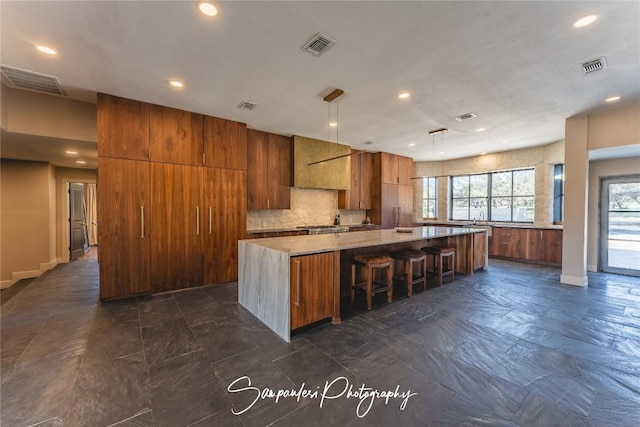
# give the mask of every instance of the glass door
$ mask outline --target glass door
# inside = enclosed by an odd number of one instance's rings
[[[600,224],[600,270],[606,272],[640,276],[640,175],[629,176],[601,179]]]

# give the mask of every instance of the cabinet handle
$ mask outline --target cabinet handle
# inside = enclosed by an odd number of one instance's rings
[[[140,206],[141,218],[141,238],[143,239],[145,236],[145,227],[144,210],[144,206]]]
[[[300,295],[301,291],[300,284],[300,274],[301,276],[300,269],[300,262],[299,260],[295,260],[296,266],[296,286],[297,292],[295,306],[299,307],[300,303]]]
[[[540,239],[543,240],[543,233],[544,232],[540,231]]]
[[[271,200],[267,199],[267,209],[271,208],[270,207],[270,201]]]
[[[206,163],[206,155],[204,151],[202,154],[202,164],[205,165]]]
[[[212,207],[209,207],[209,233],[211,236],[212,232]]]
[[[196,227],[196,235],[199,235],[200,231],[200,222],[199,211],[199,207],[196,207]]]

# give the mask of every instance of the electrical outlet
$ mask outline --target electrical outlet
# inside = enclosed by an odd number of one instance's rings
[[[262,221],[262,226],[265,227],[267,226],[267,221]]]

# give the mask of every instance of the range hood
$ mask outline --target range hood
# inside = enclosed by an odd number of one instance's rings
[[[349,155],[351,151],[351,146],[300,136],[294,136],[294,187],[303,188],[340,190],[348,190],[350,186],[350,175],[351,163]]]

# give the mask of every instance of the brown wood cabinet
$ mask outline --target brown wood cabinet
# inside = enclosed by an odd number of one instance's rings
[[[204,283],[222,283],[237,280],[238,274],[238,239],[245,239],[246,229],[246,172],[241,170],[234,170],[215,168],[204,168],[205,183],[204,208],[204,224],[203,231],[205,243],[204,248],[204,266],[205,270]]]
[[[98,156],[124,159],[149,160],[149,124],[150,104],[113,96],[101,93],[97,93],[97,140]]]
[[[150,109],[150,160],[156,162],[202,166],[204,149],[203,140],[203,115],[162,106],[152,105]]]
[[[150,292],[150,256],[151,252],[150,227],[152,211],[151,204],[150,162],[98,157],[98,181],[97,190],[99,227],[98,227],[100,279],[100,299],[126,297]]]
[[[290,261],[291,304],[291,313],[290,322],[292,330],[332,316],[334,308],[334,252],[293,257]]]
[[[481,269],[485,267],[486,256],[486,247],[487,237],[486,233],[474,233],[473,236],[473,264],[472,269],[475,270]]]
[[[351,163],[351,169],[350,190],[340,190],[338,193],[338,209],[372,209],[372,193],[371,189],[373,174],[373,155],[370,153],[363,153],[361,154],[355,154],[350,157]]]
[[[493,227],[492,232],[492,236],[489,240],[489,255],[497,257],[514,259],[537,263],[560,265],[562,262],[562,230],[550,229],[499,227]]]
[[[371,191],[372,197],[372,205],[370,216],[372,223],[381,225],[383,229],[392,228],[396,226],[411,226],[413,218],[413,187],[409,179],[404,179],[412,175],[412,161],[409,157],[410,163],[405,160],[399,161],[402,156],[397,156],[386,153],[374,153],[373,158],[373,174]],[[400,181],[397,167],[402,162],[404,170],[409,170],[402,182],[408,181],[408,185],[396,183]],[[396,173],[395,181],[392,179],[390,170]],[[390,183],[385,181],[394,181]]]
[[[204,206],[202,202],[202,167],[159,163],[151,163],[152,181],[152,204],[153,208],[151,237],[152,251],[151,292],[156,293],[203,285],[204,281],[204,260],[203,239],[204,229],[203,216]]]
[[[385,153],[380,153],[381,157],[382,178],[382,182],[388,184],[392,184],[411,185],[411,178],[413,174],[413,159],[407,157]]]
[[[293,157],[292,148],[292,138],[254,130],[247,130],[248,143],[247,156],[249,166],[247,172],[247,208],[251,210],[278,209],[290,209],[290,188],[292,184],[292,161]]]
[[[205,116],[204,119],[204,151],[205,155],[204,162],[204,166],[231,169],[247,170],[247,131],[246,124],[214,117]]]

